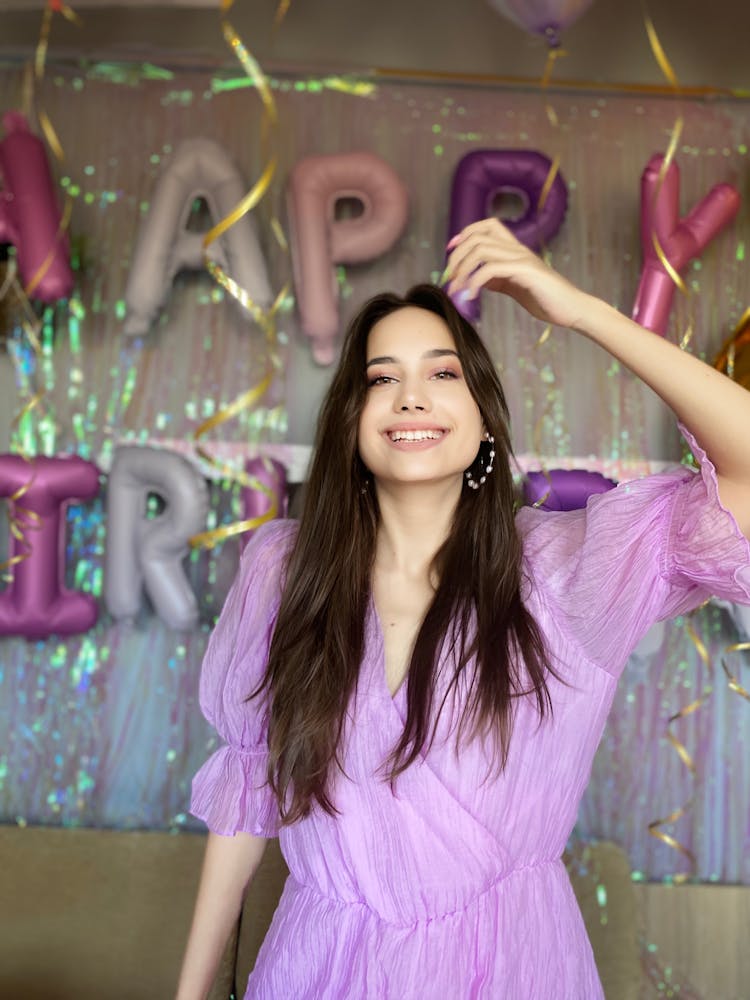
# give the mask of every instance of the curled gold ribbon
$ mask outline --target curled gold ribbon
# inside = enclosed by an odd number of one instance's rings
[[[677,808],[668,815],[650,822],[647,827],[649,834],[683,855],[690,862],[691,873],[677,873],[672,876],[672,881],[676,884],[686,881],[695,869],[696,861],[694,854],[675,837],[659,828],[674,823],[688,813],[694,801],[694,793],[687,802]],[[667,724],[666,738],[694,779],[696,778],[696,767],[687,747],[677,738],[671,727],[682,719],[696,712],[710,700],[713,692],[713,686],[709,685],[703,694],[669,717]],[[713,672],[707,647],[694,628],[692,621],[688,620],[685,627],[687,633],[693,643],[707,674],[711,679]]]
[[[713,363],[714,367],[718,370],[726,373],[729,377],[743,385],[746,389],[750,389],[750,367],[747,362],[747,351],[750,346],[750,306],[745,311],[727,339],[721,347]]]
[[[723,669],[728,681],[728,685],[731,690],[746,700],[750,702],[750,692],[745,688],[731,671],[726,663],[725,656],[737,652],[745,652],[750,651],[750,642],[745,641],[732,644],[726,647],[723,652],[721,661]]]
[[[231,212],[212,227],[203,238],[204,259],[205,265],[214,279],[249,312],[270,338],[275,337],[275,316],[289,289],[286,284],[270,308],[266,310],[253,301],[247,290],[240,287],[208,254],[209,247],[240,219],[257,206],[269,189],[277,169],[277,156],[271,153],[260,176],[250,190]],[[220,11],[221,30],[225,40],[242,66],[253,86],[257,89],[263,105],[264,114],[261,125],[262,137],[261,147],[265,157],[271,134],[278,124],[278,112],[268,79],[257,61],[247,49],[240,37],[227,18],[235,0],[221,0]],[[279,26],[290,4],[282,1],[277,9],[275,21]],[[282,248],[286,248],[286,239],[279,240],[280,224],[274,219],[273,231]]]
[[[648,13],[645,0],[642,4],[645,27],[652,53],[662,73],[672,89],[674,95],[679,96],[682,91],[679,81],[660,40],[652,19]],[[679,112],[671,129],[669,143],[661,164],[653,196],[654,205],[657,202],[668,170],[674,160],[685,121]],[[658,260],[690,307],[692,303],[690,290],[668,258],[654,229],[652,233],[652,244]],[[693,335],[693,323],[692,312],[689,312],[687,326],[680,339],[679,348],[684,351],[689,346]]]
[[[556,112],[546,95],[555,66],[558,60],[568,54],[565,50],[548,44],[546,63],[539,84],[540,89],[545,95],[545,112],[551,126],[555,129],[559,129],[559,120]],[[544,180],[537,205],[538,213],[543,210],[554,182],[559,172],[561,159],[560,153],[556,152]],[[536,422],[532,436],[532,448],[538,455],[542,453],[541,436],[544,423],[549,415],[550,407],[549,393],[542,411]],[[545,345],[552,333],[552,323],[547,323],[535,343],[535,351]],[[534,503],[534,508],[542,506],[550,494],[552,486],[551,478],[546,468],[542,464],[541,471],[548,483],[548,489],[545,495]],[[548,247],[543,243],[540,249],[540,256],[547,265],[551,265],[551,257]]]
[[[60,12],[67,20],[80,26],[82,22],[76,13],[68,5],[57,0],[49,0],[43,15],[34,61],[35,76],[34,99],[37,119],[47,142],[60,167],[64,166],[65,156],[62,144],[50,119],[39,98],[39,90],[44,79],[46,67],[46,59],[54,12]],[[29,298],[43,279],[53,261],[58,243],[69,227],[72,214],[72,196],[66,189],[63,210],[58,228],[47,256],[29,281],[25,289],[25,293]]]
[[[260,176],[250,190],[228,215],[215,224],[203,237],[204,264],[215,281],[247,310],[265,334],[268,347],[272,350],[276,340],[276,316],[289,291],[288,283],[284,285],[269,308],[264,310],[217,262],[210,259],[209,247],[243,216],[254,209],[269,190],[279,162],[275,153],[267,153],[270,137],[278,123],[278,113],[268,79],[257,61],[247,49],[227,17],[235,0],[220,0],[220,21],[223,36],[261,97],[264,113],[261,125],[261,150],[267,162]],[[264,514],[194,535],[189,540],[190,546],[210,548],[230,537],[255,529],[278,514],[278,504],[275,494],[263,482],[239,469],[215,459],[199,442],[208,432],[226,422],[258,401],[268,390],[273,380],[275,359],[272,353],[270,370],[262,380],[198,427],[193,436],[198,455],[226,478],[245,487],[262,493],[268,498],[269,508]],[[281,248],[286,251],[288,247],[280,222],[274,217],[271,224],[274,235]],[[289,7],[289,0],[281,0],[277,8],[274,27],[279,27]]]
[[[8,511],[8,523],[10,534],[20,544],[21,552],[11,556],[0,564],[0,572],[4,581],[12,584],[14,576],[11,568],[30,557],[32,549],[31,544],[26,531],[37,530],[41,525],[41,519],[36,512],[19,504],[20,499],[31,489],[35,476],[31,469],[30,478],[5,499]],[[41,355],[41,347],[38,336],[38,321],[14,271],[9,282],[4,283],[3,294],[8,294],[12,289],[26,314],[22,319],[21,325],[34,354],[37,364]],[[26,416],[40,404],[43,398],[43,393],[35,390],[31,396],[14,416],[11,426],[11,440]],[[18,449],[19,456],[31,467],[32,459],[21,443]]]
[[[24,288],[19,281],[15,272],[3,290],[6,294],[12,287],[23,312],[21,326],[35,356],[35,363],[38,370],[42,352],[39,336],[40,323],[31,305],[29,298],[51,266],[58,242],[69,226],[72,212],[72,197],[66,192],[65,204],[57,231],[47,256]],[[72,9],[60,0],[49,0],[43,14],[34,62],[34,81],[32,91],[37,117],[49,147],[60,164],[65,163],[63,148],[51,121],[39,99],[39,89],[44,79],[52,18],[55,12],[60,12],[67,20],[80,24],[80,20]],[[32,458],[26,451],[21,440],[18,450],[19,456],[30,465],[30,478],[5,500],[8,507],[9,529],[12,536],[19,544],[21,551],[0,564],[0,573],[7,582],[12,583],[14,566],[31,556],[32,547],[26,532],[40,528],[41,520],[37,513],[19,504],[20,500],[30,489],[34,481]],[[11,428],[11,438],[26,416],[42,403],[44,395],[43,391],[35,391],[14,417]]]

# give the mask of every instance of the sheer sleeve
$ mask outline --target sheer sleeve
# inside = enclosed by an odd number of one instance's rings
[[[246,699],[263,678],[272,633],[280,602],[283,565],[296,528],[295,522],[278,520],[265,524],[253,535],[242,556],[240,567],[208,644],[201,671],[200,686],[200,703],[203,713],[225,742],[198,771],[192,783],[191,813],[206,823],[213,832],[228,835],[241,831],[264,837],[276,837],[279,825],[276,801],[266,781],[267,755],[267,722],[264,698]]]
[[[616,489],[591,498],[583,511],[550,513],[523,508],[518,517],[529,578],[551,623],[588,658],[614,675],[621,671],[629,655],[654,622],[689,612],[714,595],[741,604],[750,604],[750,546],[730,513],[721,505],[715,469],[698,444],[683,430],[699,463],[700,473],[685,467],[619,485]]]

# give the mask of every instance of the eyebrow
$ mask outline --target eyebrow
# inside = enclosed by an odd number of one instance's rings
[[[422,359],[432,359],[450,355],[460,360],[458,353],[452,349],[442,348],[437,348],[427,351],[422,355]],[[367,363],[366,368],[379,364],[393,364],[398,363],[398,359],[392,356],[380,356],[372,359]]]

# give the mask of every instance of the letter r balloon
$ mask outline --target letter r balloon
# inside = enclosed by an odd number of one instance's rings
[[[313,357],[318,364],[328,365],[335,359],[335,345],[339,330],[338,295],[335,265],[362,263],[373,260],[391,248],[403,232],[408,218],[408,192],[395,171],[381,158],[367,151],[352,153],[309,157],[298,162],[291,173],[287,195],[291,250],[296,296],[302,329],[311,341]],[[335,220],[335,203],[342,198],[358,199],[364,208],[362,214],[353,219]]]
[[[503,219],[504,223],[520,242],[538,252],[558,231],[565,217],[567,206],[567,186],[558,171],[543,201],[542,197],[553,162],[544,154],[531,150],[473,150],[461,159],[454,173],[452,185],[449,230],[449,238],[453,237],[468,225],[492,215],[493,200],[497,194],[510,193],[519,196],[523,205],[521,215],[515,219]],[[454,299],[454,303],[467,319],[475,323],[480,317],[479,297],[467,300],[460,292]]]
[[[0,634],[24,636],[31,639],[40,639],[54,634],[67,635],[88,631],[97,621],[97,609],[94,597],[64,587],[65,507],[71,500],[86,500],[95,496],[99,488],[99,472],[96,466],[76,456],[40,457],[27,461],[16,454],[0,454],[0,496],[12,497],[26,487],[22,495],[12,502],[11,511],[23,525],[20,538],[11,533],[10,559],[19,558],[12,566],[12,579],[0,595]]]
[[[188,553],[188,538],[204,529],[208,508],[208,489],[202,476],[187,460],[174,452],[143,446],[124,446],[116,449],[108,484],[104,596],[109,613],[116,619],[135,618],[141,607],[142,593],[145,589],[158,616],[173,629],[192,629],[199,619],[197,602],[182,565]],[[159,495],[165,502],[164,510],[152,519],[146,514],[149,493]]]

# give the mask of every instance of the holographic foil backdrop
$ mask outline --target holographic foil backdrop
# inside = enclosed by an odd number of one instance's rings
[[[207,274],[179,276],[159,323],[142,339],[123,338],[124,290],[138,227],[163,163],[182,138],[205,135],[222,142],[251,186],[263,165],[259,135],[261,104],[239,75],[199,72],[174,74],[154,66],[93,64],[85,68],[49,65],[40,96],[62,142],[67,160],[60,180],[75,199],[70,233],[78,262],[75,297],[43,314],[43,354],[38,360],[26,344],[12,312],[4,314],[0,342],[0,449],[9,448],[12,421],[35,385],[45,390],[44,406],[23,421],[12,442],[41,453],[75,452],[107,468],[116,440],[189,440],[197,425],[265,375],[268,353],[261,331],[242,321]],[[686,120],[679,151],[683,213],[719,181],[747,190],[750,121],[745,103],[676,101],[630,94],[562,93],[360,80],[289,78],[273,81],[280,114],[278,181],[256,211],[261,239],[275,290],[290,276],[290,263],[270,233],[274,213],[285,223],[283,182],[292,164],[306,155],[373,149],[395,168],[412,194],[408,231],[393,250],[374,263],[338,270],[342,324],[369,294],[439,277],[443,265],[452,172],[461,156],[476,148],[528,148],[559,156],[571,199],[567,218],[550,248],[553,263],[573,280],[629,312],[639,277],[639,176],[652,153],[665,150],[678,109]],[[194,554],[187,566],[202,609],[203,625],[192,634],[173,634],[147,608],[133,625],[113,623],[104,610],[94,631],[68,640],[0,639],[0,821],[126,827],[185,827],[190,777],[215,744],[196,704],[198,671],[207,636],[237,564],[237,542],[207,553]],[[579,835],[611,838],[626,847],[635,871],[654,879],[687,870],[683,857],[647,834],[647,824],[694,799],[671,833],[698,856],[697,876],[704,880],[750,883],[750,705],[728,689],[720,665],[722,651],[740,637],[729,613],[711,605],[694,615],[693,625],[709,650],[714,677],[709,674],[681,619],[667,625],[651,650],[633,658],[621,685],[580,814]],[[671,417],[649,392],[588,342],[560,330],[538,347],[539,326],[512,303],[486,296],[481,328],[508,388],[516,452],[563,466],[580,459],[621,478],[682,457]],[[280,318],[279,374],[264,404],[223,425],[213,436],[237,448],[262,442],[308,444],[330,372],[313,365],[290,300]],[[676,340],[693,321],[691,349],[710,360],[750,301],[750,279],[744,260],[749,218],[744,206],[738,219],[686,273],[690,302],[677,297],[670,334]],[[100,596],[106,531],[106,475],[98,501],[68,512],[67,582]],[[713,683],[712,698],[674,729],[699,768],[693,779],[666,738],[667,720]],[[211,527],[239,514],[237,490],[219,481],[212,484]],[[0,68],[0,109],[22,106],[23,69]],[[744,654],[732,654],[729,665],[742,676]],[[0,560],[7,548],[7,529],[0,522]],[[551,126],[544,105],[551,102],[560,127]]]

